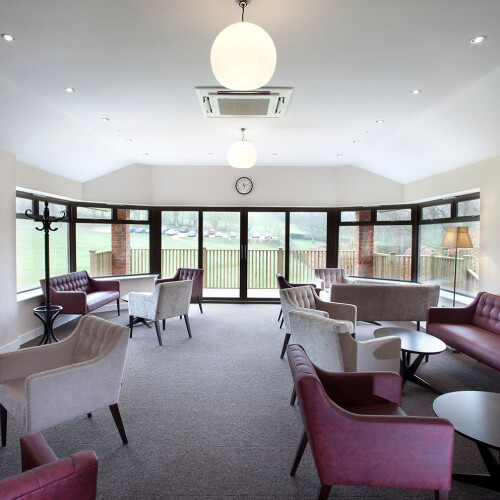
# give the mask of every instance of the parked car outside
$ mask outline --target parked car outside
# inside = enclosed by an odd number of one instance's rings
[[[255,231],[252,235],[252,239],[258,239],[260,238],[260,234],[256,232]]]
[[[163,226],[162,229],[162,233],[164,236],[167,232],[168,231],[171,229],[170,226],[166,225],[167,226]]]
[[[229,236],[231,238],[236,238],[236,234],[235,232],[231,232]]]
[[[174,229],[171,229],[167,230],[164,234],[169,236],[173,236],[174,234],[178,234],[177,233]]]
[[[182,226],[179,228],[179,232],[183,233],[187,233],[189,231],[187,227],[186,226]]]
[[[220,232],[216,232],[215,237],[216,238],[222,238],[222,233]]]
[[[209,232],[208,231],[204,231],[203,234],[204,237],[209,237]]]
[[[272,240],[272,235],[270,233],[266,233],[264,239],[267,240]]]
[[[196,236],[196,232],[192,230],[188,232],[187,236],[190,237],[194,237]]]
[[[132,233],[136,232],[136,227],[132,226],[130,228],[130,233]]]
[[[210,235],[215,235],[216,233],[215,229],[211,228],[213,229],[211,229],[208,231]]]

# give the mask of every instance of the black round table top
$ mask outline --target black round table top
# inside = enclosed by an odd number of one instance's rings
[[[436,398],[433,403],[433,410],[438,417],[447,419],[452,423],[456,431],[466,437],[475,441],[483,443],[492,448],[500,449],[500,394],[496,393],[479,391],[458,391],[444,394]]]
[[[373,335],[377,338],[389,336],[399,337],[401,340],[401,350],[417,354],[436,354],[442,352],[446,349],[446,344],[439,339],[420,331],[394,327],[384,327],[375,330]]]

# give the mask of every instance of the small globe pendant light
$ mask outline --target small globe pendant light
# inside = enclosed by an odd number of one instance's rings
[[[212,70],[217,81],[223,86],[231,90],[246,91],[257,89],[267,84],[274,74],[277,57],[276,49],[273,40],[264,29],[252,23],[244,22],[244,9],[251,1],[235,0],[238,6],[242,8],[242,21],[232,24],[220,32],[213,43],[210,57]]]
[[[233,143],[228,149],[227,154],[227,158],[230,165],[235,168],[249,168],[255,165],[257,157],[257,153],[253,144],[245,140],[244,135],[246,128],[241,128],[242,135],[242,139]]]

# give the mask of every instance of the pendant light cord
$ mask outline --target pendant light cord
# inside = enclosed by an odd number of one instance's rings
[[[242,22],[244,22],[244,16],[246,3],[244,2],[241,3],[242,13]]]

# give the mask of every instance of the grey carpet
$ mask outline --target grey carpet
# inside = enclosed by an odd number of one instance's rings
[[[204,304],[204,315],[192,304],[191,311],[192,340],[188,338],[184,322],[177,319],[168,320],[162,348],[158,346],[155,330],[143,326],[134,328],[134,337],[129,343],[120,407],[129,442],[128,446],[123,446],[108,409],[97,410],[91,420],[84,416],[42,432],[56,454],[62,457],[84,449],[94,449],[99,459],[98,499],[312,499],[316,497],[319,482],[309,449],[305,454],[294,479],[288,475],[302,429],[299,408],[289,406],[292,384],[287,361],[279,358],[284,334],[277,321],[279,305]],[[500,374],[463,355],[446,350],[422,365],[417,374],[445,392],[468,389],[500,392]],[[430,491],[380,489],[360,487],[334,487],[329,498],[435,498]],[[0,478],[12,475],[20,471],[19,436],[23,433],[16,421],[9,419],[6,448],[0,450]],[[455,443],[454,471],[486,472],[475,443],[457,435]],[[403,405],[408,414],[431,416],[434,394],[408,382],[404,390]],[[491,491],[453,481],[450,498],[500,498]],[[375,326],[359,322],[357,330],[359,340],[371,338]],[[128,319],[125,312],[119,319],[114,312],[100,315],[123,324]],[[58,335],[62,336],[74,328],[74,323],[59,328]]]

